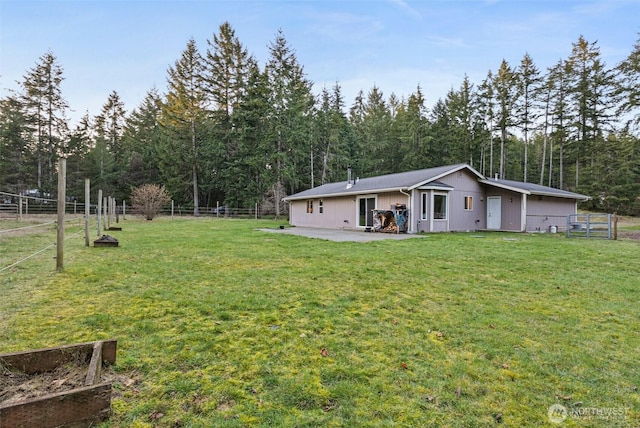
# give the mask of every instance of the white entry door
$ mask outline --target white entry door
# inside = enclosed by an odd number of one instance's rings
[[[496,196],[492,197],[487,197],[487,229],[497,230],[501,229],[501,196]]]

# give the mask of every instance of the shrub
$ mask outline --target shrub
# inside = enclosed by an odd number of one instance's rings
[[[151,220],[156,216],[163,206],[167,204],[171,199],[164,186],[161,186],[153,184],[145,184],[134,189],[133,189],[131,198],[133,207],[143,214],[147,220]]]

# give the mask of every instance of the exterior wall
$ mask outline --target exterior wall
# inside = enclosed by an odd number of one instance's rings
[[[410,204],[407,206],[410,211],[410,224],[409,231],[414,233],[423,232],[428,232],[429,224],[428,220],[421,220],[421,197],[422,191],[416,189],[411,191]]]
[[[307,213],[307,200],[296,200],[290,202],[290,210],[289,223],[294,226],[339,229],[353,229],[357,228],[357,220],[358,210],[357,201],[360,196],[372,197],[376,197],[376,209],[390,209],[391,205],[400,204],[406,204],[409,209],[408,197],[398,192],[389,192],[391,193],[368,194],[329,198],[322,198],[324,212],[320,213],[320,199],[309,199],[313,201],[313,213]],[[411,212],[410,211],[409,216],[411,220]]]
[[[469,231],[482,229],[486,229],[486,212],[485,191],[482,185],[477,181],[477,177],[466,170],[461,170],[447,176],[438,180],[455,188],[449,192],[449,231]],[[465,196],[472,196],[472,210],[465,210]]]
[[[298,200],[290,202],[290,210],[289,223],[294,226],[340,229],[345,229],[355,228],[357,224],[357,209],[355,197],[338,197],[334,198],[326,198],[322,199],[324,212],[320,213],[320,199],[313,199],[313,213],[307,213],[307,200]]]
[[[500,230],[509,231],[522,231],[522,211],[523,195],[519,193],[503,189],[488,187],[486,191],[486,197],[496,196],[500,196],[502,205],[501,210],[501,226]],[[486,206],[485,208],[484,216],[486,220]]]
[[[407,206],[407,209],[410,209],[409,197],[398,192],[391,192],[389,193],[381,193],[377,195],[377,204],[376,209],[389,209],[397,204],[403,204]],[[409,213],[411,218],[412,213]]]
[[[536,231],[547,232],[550,230],[550,226],[557,226],[558,230],[562,230],[566,229],[566,221],[568,215],[577,213],[577,203],[575,200],[543,196],[537,196],[533,195],[528,197],[527,202],[527,207],[526,230],[532,232]]]
[[[485,192],[483,187],[477,180],[476,176],[466,170],[461,170],[437,180],[454,188],[449,190],[415,189],[412,196],[414,216],[412,220],[413,232],[421,232],[464,231],[486,229],[486,204],[484,196]],[[434,194],[443,193],[447,194],[448,207],[446,220],[432,219],[432,199]],[[427,194],[427,219],[422,218],[422,194]],[[465,197],[472,197],[472,209],[465,211]]]
[[[397,204],[406,204],[409,211],[409,233],[423,232],[483,230],[487,228],[487,197],[496,196],[501,197],[501,231],[549,231],[549,226],[554,225],[560,230],[565,228],[567,214],[576,214],[577,206],[576,200],[544,196],[527,196],[520,193],[479,183],[475,175],[464,169],[445,176],[437,180],[453,188],[438,190],[432,188],[411,190],[411,197],[399,192],[378,193],[326,198],[322,198],[324,212],[320,213],[320,199],[313,199],[313,213],[307,213],[307,200],[290,201],[290,224],[296,226],[341,229],[358,229],[358,198],[363,197],[376,197],[376,209],[388,209]],[[447,220],[432,219],[433,193],[447,193]],[[422,194],[427,194],[427,219],[422,219]],[[473,206],[471,210],[465,210],[465,199],[468,195],[472,198]],[[523,209],[526,210],[526,219],[522,219]]]

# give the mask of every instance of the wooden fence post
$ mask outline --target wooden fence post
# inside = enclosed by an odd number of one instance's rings
[[[100,236],[101,232],[101,222],[103,221],[101,217],[102,213],[102,204],[103,196],[102,197],[103,192],[102,189],[99,189],[98,194],[97,215],[97,236]]]
[[[85,181],[85,246],[90,246],[89,231],[90,206],[90,179],[86,178]]]
[[[65,210],[66,206],[65,202],[66,198],[66,159],[64,158],[59,159],[58,176],[58,190],[57,223],[57,243],[56,266],[58,272],[62,272],[64,265],[64,226]]]
[[[613,235],[614,233],[613,239],[616,240],[618,239],[618,217],[616,212],[613,213],[614,222],[613,229]]]
[[[108,211],[108,205],[107,198],[108,200],[107,196],[103,197],[103,230],[105,231],[107,230],[109,226]]]

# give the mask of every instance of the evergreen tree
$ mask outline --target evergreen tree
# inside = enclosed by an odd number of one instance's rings
[[[356,96],[354,102],[350,108],[349,113],[349,122],[350,126],[353,131],[354,141],[349,151],[349,166],[360,174],[364,175],[363,172],[371,170],[371,162],[370,158],[365,150],[364,143],[366,139],[364,125],[365,109],[364,94],[361,89]]]
[[[344,172],[349,164],[348,143],[350,138],[348,121],[343,111],[344,105],[340,86],[336,82],[331,91],[324,87],[320,95],[315,117],[315,124],[313,133],[315,145],[320,159],[320,185],[328,182],[339,181],[344,178]],[[312,150],[312,154],[317,153]]]
[[[268,115],[270,110],[269,99],[270,95],[266,74],[261,72],[256,64],[251,64],[246,95],[232,113],[232,120],[236,127],[239,152],[226,166],[226,173],[231,179],[227,181],[225,187],[226,193],[225,202],[231,205],[248,206],[259,204],[265,211],[276,212],[276,206],[273,200],[269,201],[267,195],[273,189],[270,179],[272,157],[271,148],[268,138],[268,127],[265,119]],[[212,170],[212,175],[218,174],[216,170]]]
[[[524,140],[523,181],[528,183],[529,155],[529,136],[534,127],[534,124],[538,116],[538,107],[537,100],[541,81],[540,72],[527,52],[523,58],[517,71],[518,76],[519,88],[518,92],[519,96],[516,102],[516,112],[517,116],[516,121],[518,126],[522,131]]]
[[[640,36],[635,44],[631,53],[616,68],[619,78],[618,94],[620,98],[619,113],[632,115],[626,125],[626,129],[636,128],[640,127]]]
[[[191,197],[194,217],[199,215],[199,174],[202,169],[203,159],[201,151],[206,134],[205,121],[207,117],[207,100],[203,85],[203,77],[204,69],[203,60],[198,51],[195,41],[190,39],[180,58],[168,71],[168,90],[159,120],[163,131],[163,139],[160,165],[163,178],[170,193],[180,201],[185,201],[191,187]]]
[[[495,112],[495,97],[493,81],[494,77],[490,70],[487,75],[479,87],[477,101],[478,114],[484,125],[482,128],[487,130],[488,141],[485,139],[481,145],[481,154],[480,171],[484,175],[488,175],[493,178],[494,172],[494,130],[496,117]],[[487,166],[487,154],[489,159]],[[488,146],[488,154],[487,151],[487,144]]]
[[[109,150],[114,156],[116,162],[119,162],[123,156],[123,137],[126,115],[125,107],[116,91],[112,91],[109,95],[107,100],[102,107],[101,112],[95,119],[95,131],[97,139],[104,139]]]
[[[366,170],[361,171],[363,175],[378,175],[391,173],[397,171],[398,165],[395,165],[396,156],[394,152],[396,148],[393,143],[391,131],[393,122],[391,112],[384,98],[384,94],[375,84],[368,93],[364,106],[364,115],[362,119],[363,140],[361,146],[369,159],[368,166]]]
[[[240,42],[230,24],[226,22],[219,27],[219,33],[213,35],[213,41],[208,41],[209,46],[205,58],[205,69],[204,88],[210,100],[211,111],[209,123],[210,137],[204,150],[208,153],[206,169],[219,171],[215,179],[206,181],[210,184],[207,190],[211,193],[216,188],[224,192],[227,205],[240,203],[235,192],[231,191],[231,187],[235,189],[238,172],[236,166],[241,150],[237,128],[237,124],[233,122],[233,114],[247,95],[250,73],[255,64],[255,59],[250,55]]]
[[[449,132],[451,136],[449,141],[450,147],[449,159],[444,163],[468,163],[472,165],[474,156],[479,157],[476,147],[475,130],[476,130],[475,96],[472,85],[466,75],[458,91],[451,90],[447,95],[445,102],[445,107],[447,110]]]
[[[76,198],[79,200],[84,200],[84,182],[85,178],[90,178],[90,174],[86,161],[87,155],[91,149],[93,142],[90,119],[88,114],[85,114],[73,131],[69,134],[68,143],[65,147],[64,151],[67,158],[67,195],[72,198]]]
[[[271,163],[273,194],[277,218],[281,212],[281,201],[284,196],[283,192],[295,193],[300,188],[310,187],[310,172],[308,155],[311,151],[311,134],[314,100],[311,90],[312,83],[307,79],[302,67],[298,62],[294,51],[288,44],[281,30],[279,30],[275,39],[269,46],[270,57],[265,69],[270,93],[269,103],[271,107],[268,116],[268,140],[273,154]]]
[[[419,85],[415,92],[410,95],[406,103],[402,103],[395,117],[395,124],[399,134],[399,142],[396,150],[402,155],[402,159],[398,170],[405,171],[426,168],[431,161],[428,156],[429,128],[427,116],[428,111],[425,105],[425,98]]]
[[[595,43],[590,43],[581,35],[579,40],[573,44],[572,53],[567,61],[568,69],[569,93],[572,101],[574,114],[574,121],[572,125],[574,142],[572,154],[575,160],[575,187],[579,187],[580,169],[581,164],[592,161],[594,154],[603,141],[604,125],[608,122],[614,88],[611,72],[606,69],[601,59],[599,49]]]
[[[39,190],[52,194],[56,188],[54,173],[60,147],[67,134],[67,123],[65,115],[68,105],[61,92],[61,84],[64,79],[63,70],[57,63],[57,59],[50,51],[39,58],[39,63],[25,75],[22,84],[24,90],[23,99],[30,127],[34,130],[35,136],[31,139],[34,145],[31,149],[35,155],[36,161],[37,186]]]
[[[509,139],[509,131],[515,122],[514,114],[515,106],[515,101],[518,97],[518,83],[517,76],[506,60],[503,60],[495,76],[493,82],[497,107],[496,115],[497,117],[497,128],[500,132],[500,145],[499,174],[500,178],[507,178],[506,174],[507,154],[507,143]]]
[[[158,146],[161,144],[159,118],[161,111],[162,99],[155,88],[148,92],[138,108],[134,109],[126,119],[122,139],[122,143],[125,155],[123,182],[126,189],[136,188],[146,184],[160,184],[160,173],[158,165]]]
[[[15,96],[10,96],[0,101],[0,187],[5,191],[18,194],[27,189],[27,185],[33,180],[33,176],[29,174],[28,155],[29,140],[31,134],[23,103]]]
[[[431,123],[429,137],[433,143],[429,149],[428,154],[429,163],[424,167],[434,167],[440,165],[445,165],[451,162],[452,156],[451,149],[454,145],[452,135],[450,131],[452,128],[452,121],[446,100],[438,99],[431,111],[430,118]],[[447,93],[447,98],[453,97],[453,89]]]
[[[544,108],[550,110],[552,119],[552,127],[549,151],[548,186],[564,189],[564,173],[565,157],[564,155],[568,132],[572,117],[569,105],[569,92],[568,75],[570,67],[568,61],[560,60],[549,70],[548,79],[549,91],[548,102],[549,106]],[[558,148],[558,162],[557,180],[552,179],[555,175],[554,170],[554,146]]]

